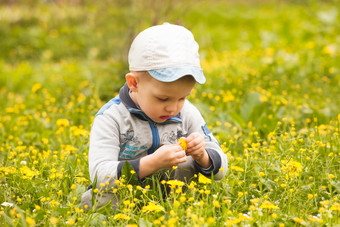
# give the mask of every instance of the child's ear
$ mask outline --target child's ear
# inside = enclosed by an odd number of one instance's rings
[[[129,88],[132,92],[137,92],[138,88],[138,83],[139,79],[137,75],[133,73],[129,72],[131,73],[126,74],[126,81]]]

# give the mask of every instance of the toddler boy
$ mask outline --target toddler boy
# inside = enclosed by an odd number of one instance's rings
[[[178,166],[174,171],[173,178],[188,183],[194,175],[200,173],[208,177],[213,173],[214,179],[218,180],[223,178],[227,170],[227,157],[222,151],[218,143],[211,133],[200,113],[186,98],[191,92],[196,82],[201,84],[205,83],[205,77],[201,68],[198,51],[199,47],[190,31],[181,26],[166,23],[151,27],[141,32],[132,43],[129,53],[129,67],[130,71],[126,76],[126,83],[120,90],[119,94],[103,106],[96,115],[91,129],[89,155],[89,168],[91,181],[97,180],[97,188],[102,182],[110,188],[115,186],[115,181],[121,177],[121,171],[124,163],[129,162],[134,169],[140,181],[160,170]],[[83,194],[82,205],[91,206],[91,189]],[[99,207],[110,200],[113,196],[100,196]],[[187,143],[187,149],[184,151],[177,140],[183,137]]]

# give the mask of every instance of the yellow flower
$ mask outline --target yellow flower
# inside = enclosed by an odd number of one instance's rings
[[[31,180],[36,174],[36,173],[26,166],[24,166],[20,168],[20,173],[21,171],[22,177],[23,179],[27,179]]]
[[[305,223],[303,219],[297,217],[296,216],[293,220],[297,223],[301,224]]]
[[[191,216],[191,220],[195,222],[196,221],[198,220],[198,216],[196,214],[192,214]]]
[[[211,184],[212,183],[211,179],[210,179],[199,173],[199,177],[198,182],[200,183],[207,184]]]
[[[180,187],[184,186],[185,184],[184,182],[177,180],[169,180],[168,182],[167,180],[167,185],[168,183],[169,187],[173,189],[177,187],[177,186]]]
[[[309,215],[308,218],[310,221],[319,223],[323,223],[323,220],[315,216]]]
[[[113,219],[116,220],[130,220],[131,218],[131,217],[127,215],[122,213],[119,213],[115,215]]]
[[[31,217],[26,217],[26,221],[29,226],[34,226],[35,224],[35,223],[34,219],[30,218]]]
[[[89,131],[85,130],[84,128],[80,128],[79,126],[79,128],[76,126],[72,126],[71,129],[72,134],[75,136],[85,135],[83,136],[89,135]]]
[[[221,206],[219,202],[220,201],[215,200],[214,199],[213,204],[216,208],[220,208]]]
[[[260,207],[260,208],[267,209],[281,209],[276,205],[267,200],[265,200]]]
[[[162,222],[158,219],[157,219],[153,221],[153,224],[156,225],[160,225],[161,223]]]
[[[240,172],[244,172],[244,169],[238,166],[231,165],[230,169],[231,167],[231,170],[234,170]]]
[[[329,202],[329,200],[322,200],[324,201],[320,201],[320,204],[323,206],[327,206]]]
[[[251,199],[250,202],[255,204],[259,202],[259,198],[253,198],[255,199]]]
[[[172,216],[175,216],[176,214],[177,213],[173,210],[170,210],[169,214]]]
[[[322,213],[326,212],[326,209],[324,207],[320,207],[318,211],[320,212],[318,213]]]
[[[58,127],[66,127],[70,125],[68,120],[66,119],[58,119],[56,123]]]
[[[335,211],[340,211],[340,204],[336,202],[330,207],[330,210]]]
[[[124,202],[123,200],[123,204],[126,206],[127,206],[131,203],[130,202],[129,200],[125,200]]]
[[[195,189],[195,187],[197,184],[193,181],[191,181],[188,187],[190,189]]]
[[[302,167],[301,163],[300,163],[296,161],[291,160],[287,162],[288,161],[282,160],[284,161],[280,161],[285,165],[281,167],[281,170],[285,173],[287,172],[289,177],[295,177],[299,176],[300,172],[302,172]]]
[[[331,174],[330,175],[329,173],[328,178],[331,179],[335,178],[335,175]]]
[[[32,90],[31,88],[32,93],[35,93],[43,86],[39,83],[37,83],[33,85]]]
[[[58,219],[56,217],[52,217],[50,218],[50,222],[52,225],[56,225],[58,223]]]
[[[75,224],[75,220],[73,219],[68,219],[66,222],[67,225],[74,225]]]
[[[187,143],[185,139],[184,138],[180,138],[178,141],[180,142],[180,145],[185,152],[187,149]]]
[[[214,224],[216,221],[214,217],[209,217],[207,220],[207,224],[210,225]]]
[[[142,207],[142,213],[160,212],[165,210],[164,207],[163,207],[152,202],[149,202],[148,205]]]
[[[173,217],[169,218],[169,220],[167,222],[167,226],[175,226],[175,224],[179,218],[180,217]]]

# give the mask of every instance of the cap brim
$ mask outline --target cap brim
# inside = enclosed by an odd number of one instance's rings
[[[174,67],[164,68],[160,69],[148,70],[148,73],[154,78],[159,81],[164,82],[172,82],[177,80],[184,76],[189,75],[193,77],[196,81],[196,82],[200,84],[204,84],[206,80],[206,79],[201,68],[192,66],[185,66],[181,67]]]

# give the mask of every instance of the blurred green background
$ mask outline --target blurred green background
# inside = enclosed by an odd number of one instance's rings
[[[339,15],[339,1],[317,1],[313,0],[301,1],[192,1],[149,0],[59,1],[2,1],[0,5],[0,86],[8,90],[0,94],[3,101],[9,90],[17,94],[27,95],[34,83],[42,83],[56,98],[69,97],[82,91],[78,82],[85,80],[95,87],[95,91],[84,92],[87,97],[97,93],[103,102],[111,99],[124,82],[124,74],[128,72],[127,55],[132,40],[141,31],[147,27],[165,22],[180,24],[191,30],[200,46],[200,52],[203,68],[208,80],[205,85],[196,87],[199,95],[193,99],[208,120],[214,124],[217,118],[222,122],[228,121],[244,129],[250,120],[264,132],[272,131],[277,121],[283,117],[291,117],[301,120],[296,123],[300,128],[306,125],[304,119],[316,117],[320,123],[326,123],[337,115],[340,106],[339,57],[340,30]],[[220,98],[228,99],[221,103]],[[267,116],[273,116],[271,121]],[[216,100],[210,98],[218,96]]]

